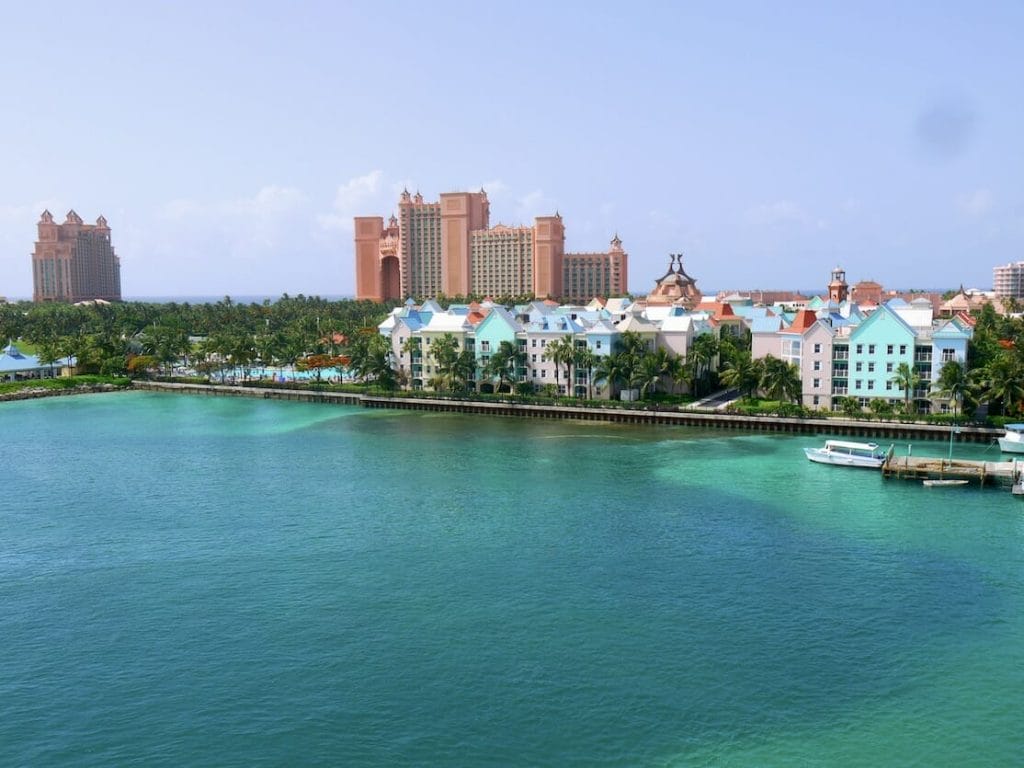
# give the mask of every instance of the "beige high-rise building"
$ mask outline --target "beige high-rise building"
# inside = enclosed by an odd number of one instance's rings
[[[993,267],[993,289],[996,296],[1002,298],[1024,298],[1024,261]]]
[[[86,224],[74,210],[69,211],[63,224],[55,223],[52,214],[46,209],[38,222],[38,237],[33,254],[33,300],[37,302],[54,301],[74,302],[99,299],[109,301],[121,301],[120,262],[111,244],[110,229],[105,219],[101,214],[94,225]]]
[[[427,298],[440,294],[463,295],[517,296],[531,293],[537,296],[586,301],[596,296],[622,295],[627,291],[628,257],[616,235],[607,253],[565,254],[565,227],[560,215],[536,217],[533,226],[489,225],[490,207],[486,193],[443,193],[438,202],[425,202],[421,194],[410,195],[406,189],[400,197],[398,217],[392,216],[385,228],[383,217],[355,217],[356,298],[380,301],[400,301],[408,297]]]

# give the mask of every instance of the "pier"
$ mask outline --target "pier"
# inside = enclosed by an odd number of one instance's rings
[[[931,457],[895,456],[891,453],[882,468],[883,476],[887,478],[904,479],[917,481],[934,480],[964,480],[984,486],[988,484],[1011,486],[1018,482],[1024,465],[1019,465],[1017,461],[985,461],[954,459]]]

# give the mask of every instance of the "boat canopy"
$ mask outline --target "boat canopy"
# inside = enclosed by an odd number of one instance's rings
[[[874,443],[866,443],[846,441],[836,440],[827,440],[824,446],[828,449],[858,450],[867,451],[874,451],[878,449],[878,445]]]
[[[1024,433],[1024,423],[1005,424],[1004,427],[1007,431],[1019,432]]]

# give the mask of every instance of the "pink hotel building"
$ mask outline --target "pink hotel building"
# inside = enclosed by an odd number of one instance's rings
[[[489,203],[486,193],[442,193],[438,202],[424,202],[421,194],[410,195],[406,189],[399,198],[399,216],[391,216],[386,226],[382,217],[354,217],[355,244],[356,298],[398,303],[408,297],[431,298],[439,294],[495,296],[533,294],[539,298],[547,297],[580,300],[627,293],[629,259],[616,235],[605,253],[565,253],[565,228],[560,215],[535,217],[533,226],[489,226]]]

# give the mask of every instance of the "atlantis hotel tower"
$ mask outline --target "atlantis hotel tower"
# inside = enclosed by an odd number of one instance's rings
[[[33,302],[61,301],[74,303],[87,300],[121,301],[120,262],[111,244],[109,226],[102,214],[93,225],[84,224],[80,216],[73,210],[69,211],[63,224],[55,223],[52,214],[46,209],[38,223],[38,237],[32,257],[34,286]]]
[[[391,216],[386,227],[382,217],[355,217],[356,298],[380,301],[401,301],[409,297],[424,299],[440,295],[518,296],[531,293],[538,297],[586,300],[596,297],[624,294],[627,290],[628,258],[617,235],[606,253],[564,253],[565,229],[560,215],[535,217],[533,226],[489,226],[489,203],[486,193],[441,193],[439,202],[425,202],[420,194],[411,195],[406,189],[399,199],[399,217]]]

